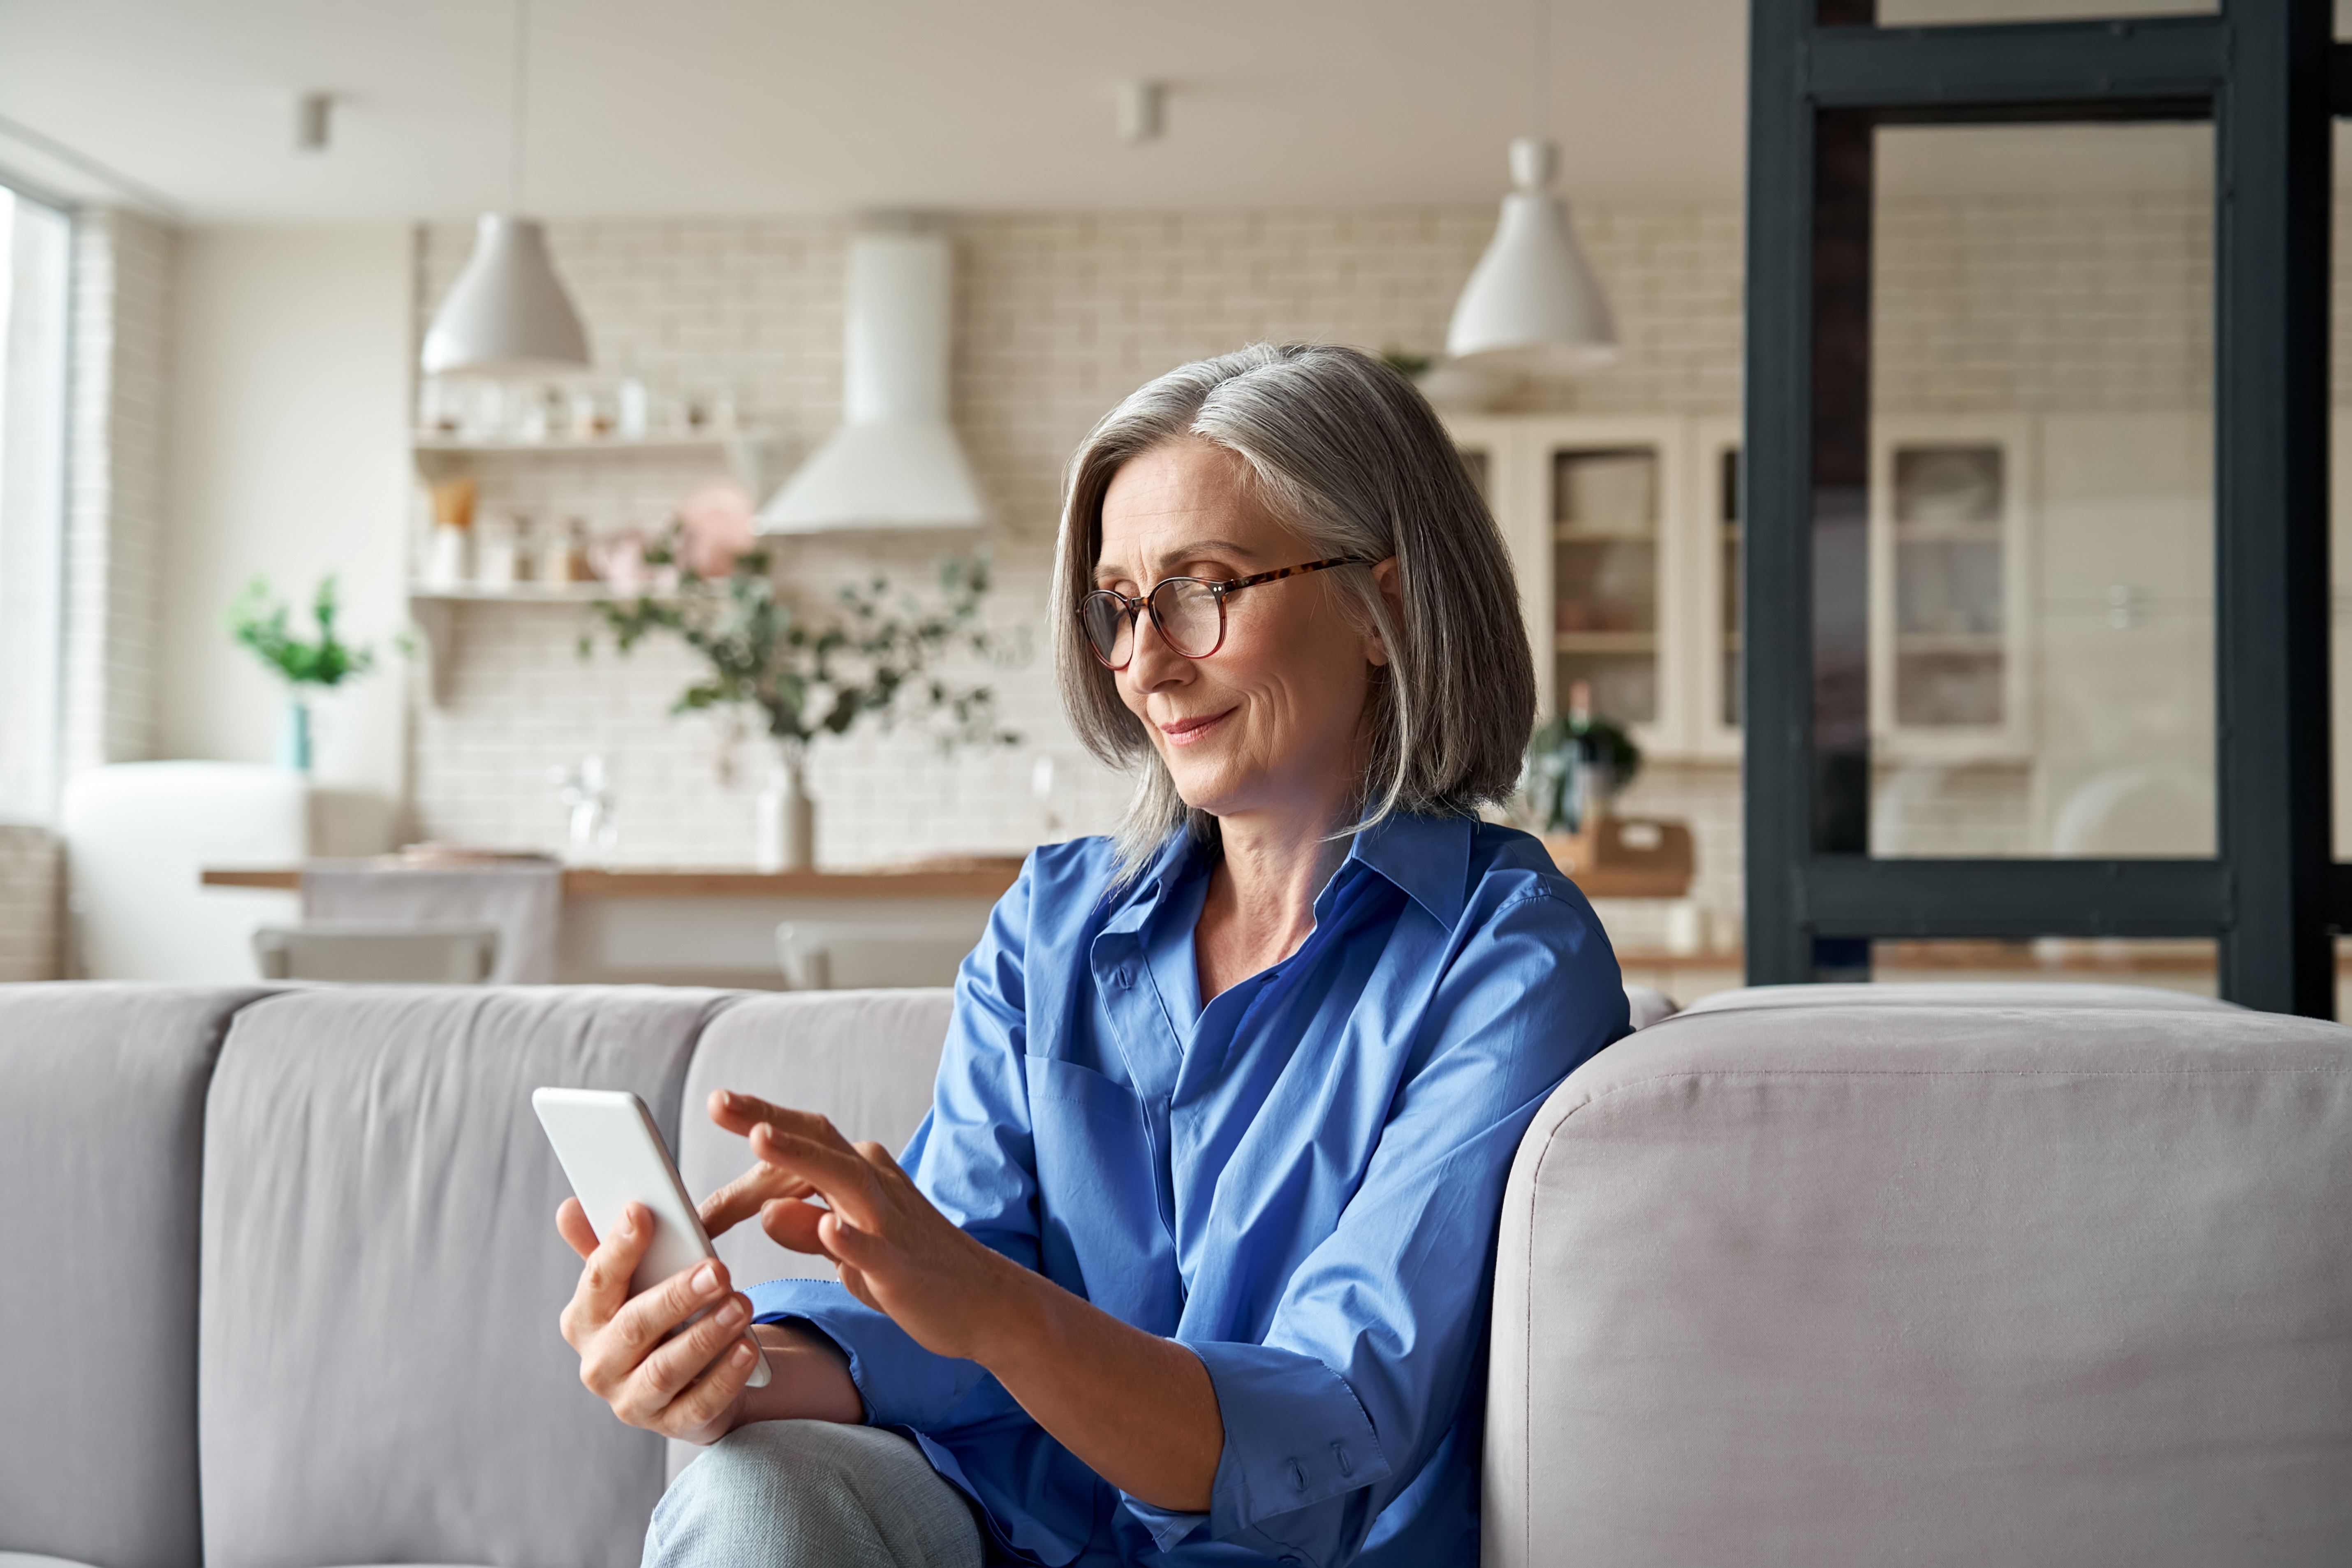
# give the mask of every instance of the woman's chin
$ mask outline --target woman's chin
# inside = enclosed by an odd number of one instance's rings
[[[1207,759],[1187,760],[1187,765],[1170,767],[1170,773],[1178,793],[1188,808],[1217,816],[1227,815],[1235,807],[1241,794],[1229,769],[1213,765],[1203,766]]]

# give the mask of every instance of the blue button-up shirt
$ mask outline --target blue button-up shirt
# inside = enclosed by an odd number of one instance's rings
[[[1223,1422],[1223,1445],[1206,1514],[1160,1509],[1112,1488],[1035,1424],[982,1366],[931,1354],[833,1281],[774,1281],[749,1291],[760,1321],[805,1320],[842,1346],[872,1422],[910,1431],[936,1468],[982,1505],[997,1544],[1046,1563],[1283,1562],[1415,1565],[1476,1563],[1479,1452],[1495,1239],[1506,1179],[1522,1134],[1546,1095],[1578,1064],[1627,1030],[1627,1007],[1613,954],[1586,900],[1528,835],[1471,820],[1394,817],[1359,838],[1314,903],[1315,930],[1292,956],[1201,1004],[1192,940],[1213,858],[1179,834],[1135,882],[1115,890],[1112,846],[1096,838],[1038,849],[961,969],[931,1111],[901,1158],[919,1187],[965,1231],[1135,1327],[1183,1343],[1207,1367]]]

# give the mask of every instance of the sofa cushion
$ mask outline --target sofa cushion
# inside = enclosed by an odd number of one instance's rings
[[[205,1089],[232,1014],[267,990],[117,983],[0,985],[0,1341],[8,1347],[0,1389],[0,1554],[58,1555],[120,1568],[194,1568],[201,1557],[196,1440],[197,1222]]]
[[[2342,1563],[2352,1531],[2352,1031],[2333,1024],[2218,1009],[1951,1009],[1850,1005],[1684,1013],[1620,1042],[1572,1075],[1537,1117],[1514,1165],[1500,1238],[1485,1490],[1489,1564],[1867,1564]]]
[[[551,1223],[568,1187],[529,1103],[539,1084],[634,1089],[673,1138],[691,1047],[726,995],[652,988],[351,988],[289,992],[245,1010],[224,1046],[209,1100],[199,1351],[205,1568],[300,1568],[366,1563],[488,1563],[517,1568],[627,1568],[639,1561],[645,1524],[665,1479],[661,1439],[622,1426],[579,1384],[577,1361],[556,1330],[580,1267]]]

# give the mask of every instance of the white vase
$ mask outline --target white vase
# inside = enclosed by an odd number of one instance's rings
[[[805,790],[803,748],[797,742],[779,742],[767,781],[756,799],[754,810],[754,864],[762,873],[811,870],[814,866],[814,804]]]

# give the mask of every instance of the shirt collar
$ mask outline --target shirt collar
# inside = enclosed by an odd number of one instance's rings
[[[1117,895],[1103,929],[1105,933],[1139,931],[1171,894],[1199,870],[1202,846],[1186,829],[1181,827],[1171,833],[1143,868]]]
[[[1469,859],[1476,821],[1468,816],[1423,816],[1394,811],[1373,828],[1357,834],[1347,858],[1388,879],[1449,930],[1459,919],[1465,905]],[[1119,897],[1104,927],[1106,931],[1139,931],[1169,895],[1200,870],[1202,846],[1181,829],[1171,835]]]
[[[1395,812],[1357,836],[1349,858],[1381,874],[1421,905],[1445,928],[1452,929],[1465,908],[1470,854],[1476,821],[1468,816],[1425,816]]]

